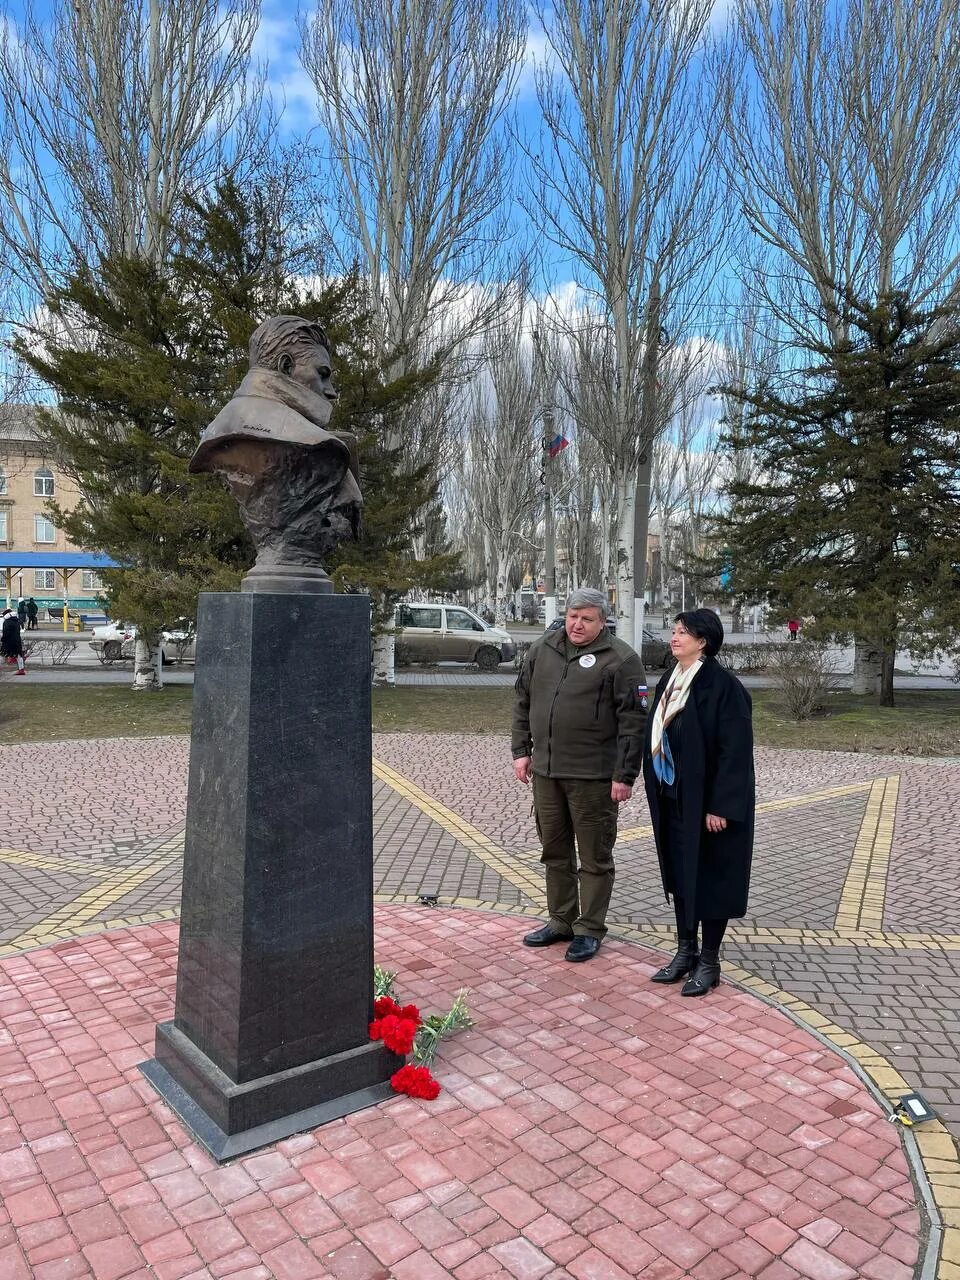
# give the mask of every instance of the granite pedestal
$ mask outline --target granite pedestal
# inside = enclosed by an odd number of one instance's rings
[[[367,1036],[373,997],[372,798],[369,606],[365,597],[252,593],[201,595],[199,616],[175,1018],[157,1028],[155,1057],[141,1069],[210,1152],[221,1161],[390,1097],[389,1077],[403,1062]]]

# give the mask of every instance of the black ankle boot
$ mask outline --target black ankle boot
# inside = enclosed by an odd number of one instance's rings
[[[681,996],[703,996],[719,984],[720,974],[719,951],[703,949],[698,962],[690,977],[686,981],[681,991]]]
[[[698,944],[696,938],[691,939],[678,939],[678,951],[671,961],[652,975],[652,981],[659,983],[675,983],[696,968],[699,959]]]

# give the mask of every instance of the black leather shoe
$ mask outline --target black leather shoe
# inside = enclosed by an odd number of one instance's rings
[[[678,951],[672,960],[653,974],[651,980],[657,983],[673,983],[677,982],[695,969],[700,958],[697,942],[693,939],[688,940],[680,939],[678,943]]]
[[[524,945],[531,947],[543,947],[559,942],[570,942],[571,934],[558,931],[549,923],[540,928],[525,935],[522,940]]]
[[[696,967],[681,989],[681,996],[701,996],[705,995],[719,984],[721,971],[719,961],[719,953],[704,950]]]
[[[584,962],[595,956],[600,946],[600,939],[585,935],[580,935],[575,937],[566,950],[565,959],[571,962]]]

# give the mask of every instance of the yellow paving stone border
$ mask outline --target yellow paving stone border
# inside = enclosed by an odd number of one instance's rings
[[[543,882],[524,868],[507,861],[509,855],[481,831],[406,778],[378,760],[373,760],[373,774],[439,825],[480,859],[487,867],[535,902],[544,902]]]
[[[916,1130],[901,1129],[901,1135],[917,1189],[918,1207],[925,1210],[930,1223],[925,1256],[920,1257],[917,1274],[919,1280],[960,1280],[960,1145],[939,1121],[931,1121]],[[912,1087],[882,1054],[833,1022],[798,997],[737,966],[724,962],[723,978],[782,1011],[788,1017],[844,1057],[882,1106],[890,1110],[902,1094]],[[664,939],[660,933],[611,923],[609,936],[656,951],[662,951]],[[472,899],[459,898],[437,904],[445,909],[492,910],[500,914],[529,916],[539,914],[533,907],[518,911],[507,904],[488,904]],[[417,905],[416,895],[375,895],[376,902]]]
[[[870,782],[829,789],[758,805],[758,812],[790,809],[869,790],[867,806],[844,887],[835,930],[732,927],[727,934],[731,941],[757,945],[842,946],[960,950],[960,935],[888,934],[882,931],[884,897],[898,793],[898,774]],[[915,1173],[919,1202],[931,1220],[926,1254],[918,1273],[922,1280],[960,1280],[960,1147],[938,1120],[915,1131],[903,1130],[903,1141]],[[174,919],[180,914],[172,908],[138,916],[92,923],[92,917],[170,864],[184,845],[181,831],[151,851],[152,861],[121,869],[83,863],[86,874],[102,874],[107,880],[0,949],[0,956],[15,954],[70,937]],[[437,906],[525,917],[541,917],[545,900],[542,881],[517,862],[529,855],[508,853],[476,827],[384,763],[374,761],[374,774],[455,838],[465,848],[529,899],[527,906],[460,897],[440,900]],[[883,1055],[834,1023],[801,999],[740,967],[724,963],[724,978],[777,1008],[843,1056],[882,1104],[890,1105],[911,1086]],[[668,925],[611,924],[610,936],[659,951],[671,945],[674,933]],[[70,870],[63,860],[2,850],[9,862]],[[374,894],[374,902],[416,905],[421,901],[416,894]],[[649,827],[620,832],[621,841],[652,833]]]
[[[870,793],[839,902],[835,923],[836,929],[882,929],[889,864],[899,791],[899,774],[876,779],[870,785]]]
[[[94,861],[87,862],[81,859],[38,854],[32,852],[0,848],[0,863],[42,870],[58,870],[72,875],[98,877],[114,875],[118,867]]]
[[[162,857],[139,862],[123,868],[114,868],[112,877],[104,879],[16,937],[0,946],[0,957],[16,954],[26,950],[78,936],[93,919],[135,889],[167,868],[176,858]],[[106,922],[101,922],[99,929],[107,928]]]
[[[903,1131],[903,1141],[917,1181],[918,1202],[931,1220],[926,1255],[918,1272],[919,1280],[960,1280],[960,1146],[939,1121],[932,1121],[915,1131]],[[882,1103],[891,1104],[911,1086],[883,1055],[831,1021],[797,997],[740,967],[724,962],[724,979],[773,1005],[842,1055]],[[525,906],[460,897],[438,900],[437,908],[484,911],[502,915],[540,918],[543,907],[533,904]],[[92,923],[72,929],[71,938],[178,919],[179,912],[172,907],[141,915]],[[667,929],[611,924],[610,936],[660,952],[671,938]],[[438,909],[422,905],[417,894],[374,894],[375,904],[420,905],[423,910]],[[17,955],[63,939],[59,938],[17,946]],[[12,954],[8,943],[0,955]]]
[[[870,781],[821,789],[817,791],[764,802],[757,805],[755,811],[757,816],[768,813],[800,808],[869,791],[871,785]],[[653,828],[649,825],[620,829],[617,839],[619,844],[628,843],[653,836]],[[540,848],[526,851],[518,856],[525,858],[540,858]]]

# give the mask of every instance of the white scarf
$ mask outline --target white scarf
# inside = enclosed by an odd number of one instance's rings
[[[697,659],[684,672],[679,664],[675,665],[663,694],[655,708],[651,738],[651,751],[654,770],[659,780],[672,784],[675,774],[672,759],[669,754],[669,745],[666,741],[665,732],[668,725],[685,707],[693,681],[704,664],[702,659]]]

